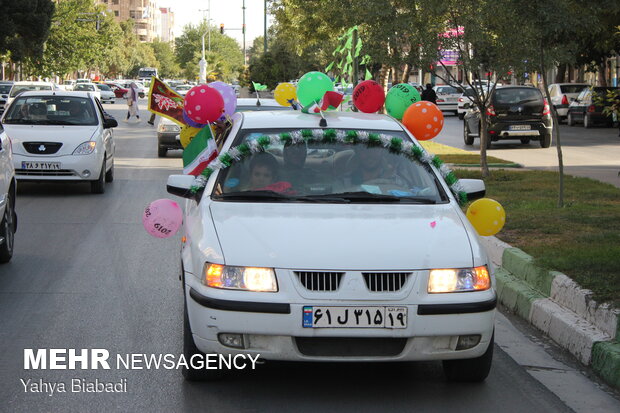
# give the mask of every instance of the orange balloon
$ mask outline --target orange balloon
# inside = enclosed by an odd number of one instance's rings
[[[407,129],[413,134],[418,141],[429,140],[437,136],[442,129],[444,122],[444,118],[440,109],[433,103],[426,101],[419,101],[409,106],[403,115],[402,122]]]

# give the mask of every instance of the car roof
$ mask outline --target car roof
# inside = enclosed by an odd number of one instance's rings
[[[257,101],[257,98],[237,98],[237,105],[242,106],[255,106]],[[260,98],[261,107],[262,106],[276,106],[274,107],[282,106],[274,99],[264,98]]]
[[[53,83],[52,82],[38,81],[20,81],[12,83],[15,85],[53,85]]]
[[[86,95],[82,92],[65,91],[61,90],[54,90],[52,91],[48,90],[30,91],[24,91],[19,94],[20,97],[25,96],[56,96],[79,97],[83,98],[88,95]]]
[[[321,117],[317,114],[306,114],[299,111],[253,111],[249,112],[242,112],[243,118],[243,129],[297,128],[301,129],[314,128],[318,128]],[[371,114],[351,112],[333,111],[329,111],[324,113],[328,128],[341,129],[352,129],[402,131],[402,126],[394,119],[386,115]]]

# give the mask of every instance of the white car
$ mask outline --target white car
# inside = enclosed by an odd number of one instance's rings
[[[0,263],[6,263],[12,258],[14,246],[14,237],[17,227],[17,218],[15,210],[16,196],[16,185],[15,172],[13,164],[11,141],[0,124],[0,221]]]
[[[184,296],[184,355],[187,360],[196,354],[251,355],[266,360],[326,362],[442,360],[447,379],[459,381],[480,381],[486,379],[492,360],[496,300],[495,283],[488,258],[475,231],[463,213],[443,174],[424,156],[420,145],[400,123],[385,115],[344,112],[325,112],[328,128],[319,127],[319,116],[292,111],[248,112],[234,114],[232,131],[223,145],[220,166],[210,175],[203,190],[192,193],[193,175],[170,175],[167,184],[168,192],[186,199],[181,255]],[[459,186],[472,200],[483,196],[486,188],[481,180],[462,180]],[[182,372],[188,380],[218,377],[218,371],[189,367]]]
[[[89,182],[93,193],[103,193],[105,189],[105,182],[112,182],[114,174],[114,157],[115,147],[112,128],[117,127],[117,121],[105,113],[101,104],[93,95],[80,92],[61,92],[30,91],[21,93],[7,109],[2,118],[2,124],[12,140],[13,159],[17,180],[30,181],[60,181]]]
[[[96,84],[92,83],[77,83],[74,88],[73,92],[88,92],[94,96],[98,99],[101,100],[101,93]]]
[[[555,108],[559,119],[561,120],[566,119],[568,112],[569,105],[576,100],[579,94],[584,90],[590,87],[590,85],[583,83],[555,83],[548,86],[551,99],[551,102]]]
[[[248,111],[269,111],[292,110],[292,106],[283,106],[278,103],[275,99],[263,98],[258,99],[256,98],[237,98],[237,105],[236,110],[237,112]]]
[[[114,92],[109,85],[97,83],[96,87],[100,94],[100,99],[102,103],[110,103],[114,104],[116,100],[116,96]]]
[[[184,96],[187,94],[187,93],[193,86],[186,84],[180,84],[175,86],[174,85],[174,89],[179,95]]]
[[[440,85],[433,88],[437,95],[437,106],[443,111],[450,111],[455,113],[453,114],[457,114],[458,112],[457,108],[458,98],[462,95],[463,91],[460,87],[456,86],[446,85]]]
[[[125,88],[129,90],[131,83],[135,83],[137,87],[139,98],[143,98],[148,94],[149,90],[148,88],[144,86],[144,84],[139,81],[131,80],[125,80],[116,82]]]
[[[32,90],[37,91],[49,91],[56,90],[54,84],[50,82],[32,81],[22,81],[13,83],[7,101],[6,106],[8,106],[17,95],[23,92]]]

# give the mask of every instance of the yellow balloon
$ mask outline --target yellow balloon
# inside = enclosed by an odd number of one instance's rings
[[[466,212],[466,216],[479,235],[484,236],[491,236],[497,234],[503,227],[505,223],[505,212],[501,204],[494,200],[489,198],[483,198],[475,201],[469,206]]]
[[[278,84],[278,85],[274,91],[274,98],[280,105],[285,106],[290,106],[297,98],[296,87],[291,83],[282,83]]]
[[[181,126],[180,137],[180,141],[183,148],[187,147],[187,146],[191,141],[194,136],[202,129],[200,128],[195,128],[188,126],[183,126],[182,128]]]

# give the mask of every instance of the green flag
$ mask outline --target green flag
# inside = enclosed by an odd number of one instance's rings
[[[256,82],[252,82],[253,86],[255,91],[262,91],[267,89],[267,86]]]

